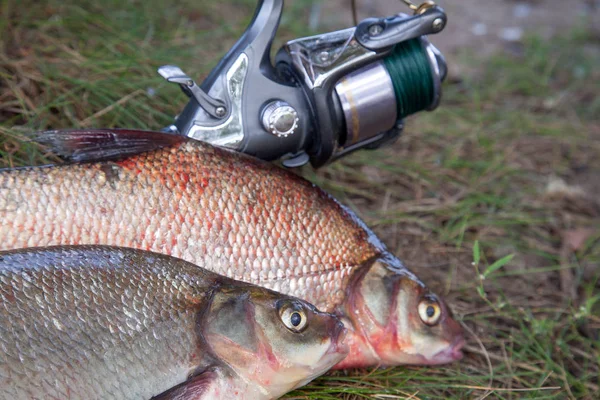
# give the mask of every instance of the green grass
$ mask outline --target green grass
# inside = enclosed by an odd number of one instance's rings
[[[396,144],[383,150],[358,152],[317,172],[305,167],[302,173],[356,210],[397,255],[439,293],[443,294],[469,332],[467,355],[462,362],[443,367],[413,367],[335,372],[291,394],[290,398],[338,399],[391,398],[447,399],[480,398],[597,399],[600,376],[600,146],[600,45],[582,28],[550,43],[531,37],[524,44],[520,55],[501,55],[485,61],[464,53],[461,60],[479,71],[447,85],[440,109],[410,118],[405,133]],[[156,0],[121,2],[0,1],[0,167],[45,163],[53,159],[40,149],[19,139],[22,133],[40,129],[113,126],[157,129],[170,123],[186,102],[179,89],[166,83],[155,73],[157,66],[175,62],[193,77],[203,77],[241,33],[251,16],[255,1],[217,2],[205,0],[162,2]],[[307,34],[307,0],[289,3],[279,41]],[[511,253],[514,257],[504,265],[494,264]],[[568,186],[562,190],[551,190],[562,182]]]

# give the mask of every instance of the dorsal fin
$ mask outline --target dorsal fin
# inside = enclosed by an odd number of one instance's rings
[[[41,132],[33,134],[33,140],[45,146],[53,153],[69,161],[78,162],[88,162],[121,159],[141,153],[175,145],[186,140],[183,136],[164,132],[121,129],[75,129],[73,130],[56,130]]]

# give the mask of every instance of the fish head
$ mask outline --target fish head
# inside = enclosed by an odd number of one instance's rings
[[[450,310],[442,299],[432,292],[416,277],[402,266],[398,260],[390,255],[365,264],[354,275],[349,285],[344,308],[345,322],[350,330],[348,342],[351,349],[349,355],[337,368],[342,368],[346,365],[351,366],[418,364],[432,365],[448,363],[462,358],[462,348],[465,343],[461,326],[454,320]]]
[[[215,295],[208,317],[204,321],[203,335],[216,356],[231,367],[244,380],[260,387],[261,391],[272,398],[276,398],[293,389],[302,386],[324,373],[346,356],[349,350],[344,341],[346,330],[339,318],[332,314],[321,312],[308,302],[265,289],[249,286],[242,290],[223,291]]]

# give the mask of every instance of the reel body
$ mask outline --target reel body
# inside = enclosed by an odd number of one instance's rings
[[[179,84],[190,100],[168,131],[247,153],[266,160],[281,159],[284,166],[295,167],[309,162],[315,167],[320,167],[357,149],[377,147],[398,137],[402,129],[404,117],[422,110],[433,110],[440,102],[441,84],[446,74],[446,65],[442,55],[424,36],[442,31],[446,23],[446,16],[442,9],[431,3],[422,4],[414,16],[402,14],[380,19],[370,18],[359,23],[356,27],[290,41],[277,52],[273,64],[269,55],[283,8],[283,0],[262,0],[250,25],[244,34],[213,70],[202,84],[198,85],[179,68],[171,65],[161,67],[158,72],[168,81]]]

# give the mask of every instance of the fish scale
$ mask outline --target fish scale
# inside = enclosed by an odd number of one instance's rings
[[[69,394],[61,390],[68,386],[80,398],[85,393],[91,398],[96,398],[95,393],[111,393],[118,397],[144,397],[144,393],[161,393],[157,385],[143,380],[147,368],[157,369],[165,381],[163,387],[173,386],[185,379],[190,363],[189,355],[195,344],[193,309],[185,299],[184,284],[176,291],[171,288],[171,280],[146,280],[146,288],[153,296],[145,297],[146,305],[142,308],[147,317],[144,321],[137,318],[138,312],[132,308],[141,298],[139,294],[135,295],[136,280],[123,274],[115,274],[111,286],[95,278],[99,268],[110,268],[111,264],[121,265],[121,257],[113,257],[104,265],[68,270],[63,265],[82,265],[76,254],[62,253],[61,264],[39,268],[30,273],[22,274],[12,266],[19,263],[18,256],[5,257],[4,261],[0,260],[2,279],[0,298],[4,306],[0,312],[0,337],[3,343],[0,355],[0,376],[11,384],[2,384],[1,398],[20,398],[25,393],[32,398],[40,398],[42,393],[49,398],[68,398]],[[166,318],[170,327],[168,341],[156,341],[161,336],[154,334]],[[44,256],[24,258],[30,269],[43,264]],[[122,354],[124,345],[136,353],[137,360],[129,358],[125,363]],[[169,373],[167,366],[172,366],[181,363],[179,376]],[[110,294],[116,287],[121,289],[117,303]],[[46,318],[26,318],[28,314],[34,315],[40,313]],[[50,375],[47,371],[57,371],[62,378]],[[204,296],[192,290],[187,296]],[[56,385],[54,379],[63,381],[65,385]],[[82,324],[86,324],[86,331],[77,328]],[[93,333],[93,338],[87,335],[85,331]],[[24,375],[26,379],[19,379],[17,375]],[[143,270],[139,275],[149,274]]]
[[[131,157],[124,161],[3,171],[0,175],[0,249],[6,249],[63,244],[104,244],[137,248],[170,254],[230,277],[274,289],[283,293],[309,299],[323,310],[332,310],[340,303],[347,278],[352,269],[375,255],[378,250],[369,242],[366,234],[341,207],[313,185],[277,168],[206,145],[185,142],[177,146]]]

